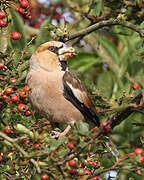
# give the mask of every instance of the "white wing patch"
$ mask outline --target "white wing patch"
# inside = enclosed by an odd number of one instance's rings
[[[71,84],[67,82],[66,82],[68,86],[69,86],[73,93],[76,98],[82,103],[83,103],[81,98],[81,94],[82,92],[80,90],[73,87],[72,84]]]

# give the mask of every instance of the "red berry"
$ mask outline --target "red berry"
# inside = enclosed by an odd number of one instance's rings
[[[78,171],[74,168],[71,168],[69,171],[69,173],[75,175],[77,172]]]
[[[23,8],[27,8],[29,4],[30,3],[26,0],[22,0],[20,3],[21,7]]]
[[[18,32],[12,32],[11,37],[13,40],[17,40],[21,38],[21,34]]]
[[[20,7],[17,9],[20,14],[25,14],[25,10],[22,8]]]
[[[41,176],[41,180],[48,180],[48,175],[46,174],[42,174]]]
[[[143,154],[143,150],[140,148],[136,148],[134,151],[137,157],[140,153],[141,156]]]
[[[7,23],[6,22],[4,19],[0,19],[0,27],[2,27],[6,26]]]
[[[95,161],[89,160],[88,163],[89,164],[92,166],[94,166],[96,168],[100,168],[100,162],[99,161]]]
[[[43,137],[40,133],[38,136],[39,140],[42,140],[43,138]]]
[[[23,143],[27,145],[29,145],[30,141],[27,139],[23,139],[22,142]]]
[[[27,97],[26,93],[23,91],[19,92],[19,94],[20,98],[24,98]]]
[[[20,98],[16,95],[12,95],[14,96],[11,96],[11,101],[13,102],[17,102],[19,99]]]
[[[14,92],[13,88],[15,87],[10,86],[12,87],[7,87],[9,88],[5,89],[4,93],[6,93],[8,95],[14,93]]]
[[[25,112],[29,109],[28,106],[22,103],[20,103],[17,105],[17,109],[21,112]]]
[[[87,180],[85,178],[81,177],[82,178],[78,178],[78,180]]]
[[[0,19],[4,18],[5,16],[6,18],[6,13],[4,11],[0,11]]]
[[[98,162],[89,160],[88,163],[88,164],[92,165],[96,165],[97,163]]]
[[[41,149],[41,145],[37,143],[34,144],[35,149]]]
[[[136,90],[140,88],[140,85],[136,82],[135,84],[130,87],[135,90]]]
[[[5,94],[4,93],[3,98],[4,102],[9,102],[10,100],[10,98]]]
[[[0,69],[4,68],[5,65],[4,62],[0,62]]]
[[[32,111],[30,110],[29,110],[25,112],[25,116],[31,116],[32,115]]]
[[[90,180],[99,180],[99,176],[96,176],[89,179]]]
[[[76,163],[74,159],[72,159],[68,161],[69,166],[73,166],[72,167],[76,166]]]
[[[11,129],[10,126],[5,126],[4,128],[4,132],[7,134],[11,133]]]
[[[31,89],[31,87],[27,85],[27,86],[24,87],[24,91],[27,92],[29,92]]]
[[[140,163],[143,163],[144,161],[144,156],[141,156],[140,159]]]
[[[110,126],[107,121],[103,121],[102,123],[101,121],[100,128],[101,130],[103,128],[102,132],[108,134],[106,133],[110,132],[111,129]]]
[[[16,79],[12,77],[11,77],[9,81],[10,84],[16,82]]]
[[[69,143],[68,141],[67,147],[70,149],[74,149],[75,147],[75,142],[74,141],[70,141]]]
[[[91,171],[87,169],[84,169],[83,171],[83,175],[90,175],[91,173]]]

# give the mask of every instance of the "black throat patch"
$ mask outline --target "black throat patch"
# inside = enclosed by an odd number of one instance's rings
[[[63,72],[64,71],[67,69],[67,62],[65,61],[59,61]]]

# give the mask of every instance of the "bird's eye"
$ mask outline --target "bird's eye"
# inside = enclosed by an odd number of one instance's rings
[[[56,48],[54,46],[50,46],[49,48],[48,46],[48,50],[52,51],[50,52],[55,52]]]

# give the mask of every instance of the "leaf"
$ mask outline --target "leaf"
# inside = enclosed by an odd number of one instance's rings
[[[21,37],[19,40],[12,40],[11,38],[11,43],[13,47],[13,48],[24,49],[26,47],[27,43],[26,34],[24,26],[24,23],[22,19],[18,14],[17,12],[11,9],[10,8],[10,12],[12,17],[13,22],[12,25],[12,31],[15,31],[21,33],[22,36]]]
[[[39,45],[51,40],[50,31],[48,28],[50,26],[51,18],[50,16],[48,19],[47,19],[42,23],[40,28],[40,32],[36,40],[36,49]]]
[[[99,16],[104,7],[104,5],[103,0],[94,0],[90,7],[91,9],[91,14],[95,16]]]
[[[50,145],[50,149],[53,150],[58,146],[64,144],[66,140],[66,138],[67,137],[64,136],[60,137],[57,141],[56,139],[52,139],[52,141]]]
[[[125,73],[127,70],[129,63],[128,58],[129,60],[129,51],[127,46],[125,46],[121,52],[120,55],[120,60],[121,64],[120,62],[121,70],[121,75],[125,74]]]
[[[128,47],[129,46],[128,43],[128,36],[125,35],[130,35],[130,33],[128,33],[128,30],[126,28],[118,26],[115,26],[113,28],[115,34],[116,32],[116,36],[119,37],[117,38],[121,40],[124,45]]]
[[[114,156],[110,158],[109,156],[108,158],[109,154],[107,153],[105,154],[103,154],[101,160],[101,166],[105,167],[103,168],[108,168],[113,166],[114,164],[115,159]]]
[[[35,174],[31,177],[31,180],[40,180],[41,177],[40,174],[37,173]]]
[[[112,96],[113,89],[114,85],[114,77],[112,73],[113,72],[106,71],[108,72],[103,72],[98,78],[97,85],[99,89],[100,89],[103,96],[109,98]]]
[[[69,63],[70,68],[72,69],[76,69],[80,72],[84,72],[85,71],[91,67],[95,64],[100,61],[100,58],[99,58],[95,55],[87,53],[80,53],[80,54],[72,59]]]
[[[89,129],[89,125],[86,123],[82,121],[78,121],[80,122],[76,123],[76,127],[79,134],[84,135],[86,135],[88,133]]]
[[[115,44],[110,42],[107,38],[103,36],[99,36],[99,40],[102,45],[106,50],[107,52],[108,50],[108,52],[116,63],[119,64],[120,63],[119,54]]]
[[[62,149],[59,153],[59,157],[63,158],[69,151],[68,149]]]

